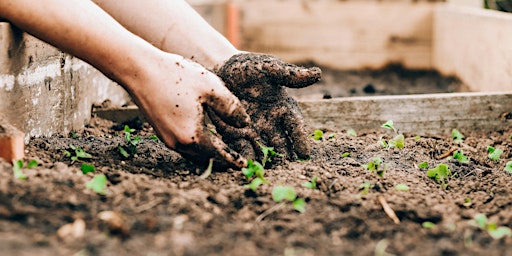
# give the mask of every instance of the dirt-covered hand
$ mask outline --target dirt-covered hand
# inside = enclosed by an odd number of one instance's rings
[[[307,159],[310,155],[310,148],[308,136],[302,115],[296,101],[287,94],[286,88],[302,88],[318,82],[321,77],[321,70],[317,68],[306,68],[287,63],[271,55],[251,53],[241,53],[231,57],[224,65],[214,70],[217,75],[222,78],[226,85],[242,102],[251,118],[253,124],[252,128],[238,129],[227,124],[217,118],[213,119],[221,135],[228,141],[230,146],[248,158],[261,158],[261,153],[256,141],[266,146],[273,147],[276,152],[281,154],[291,161],[297,158]]]
[[[240,168],[246,166],[247,160],[238,153],[230,148],[218,137],[213,135],[207,128],[205,121],[205,108],[219,116],[227,123],[239,128],[246,126],[251,122],[249,117],[240,101],[226,88],[220,78],[200,65],[196,63],[178,56],[169,54],[158,63],[148,77],[143,78],[144,86],[137,87],[130,92],[154,128],[161,140],[169,147],[175,150],[187,159],[205,168],[210,158],[215,158],[214,169],[236,167]]]

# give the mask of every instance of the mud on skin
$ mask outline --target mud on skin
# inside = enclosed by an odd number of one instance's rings
[[[225,82],[227,87],[241,100],[252,120],[252,129],[237,129],[226,124],[214,115],[210,114],[213,122],[224,139],[234,149],[249,159],[261,159],[261,154],[256,140],[267,146],[274,147],[275,151],[283,155],[287,160],[294,160],[298,158],[307,159],[310,154],[310,145],[302,114],[295,100],[287,94],[286,88],[301,88],[309,86],[319,81],[321,77],[321,70],[317,68],[306,68],[287,63],[273,56],[269,55],[250,53],[241,53],[233,56],[221,67],[213,71]]]

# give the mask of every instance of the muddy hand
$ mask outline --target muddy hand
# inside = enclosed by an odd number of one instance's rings
[[[307,159],[310,155],[310,145],[303,118],[296,101],[287,94],[285,87],[294,88],[302,88],[319,81],[321,77],[321,70],[317,68],[305,68],[290,64],[270,55],[250,53],[242,53],[233,56],[221,67],[213,71],[222,78],[228,88],[241,100],[253,122],[253,130],[247,128],[240,130],[223,123],[219,118],[213,120],[216,124],[222,136],[234,138],[235,142],[230,142],[230,146],[248,158],[261,157],[260,151],[257,147],[255,140],[260,140],[263,145],[274,147],[275,151],[283,155],[290,160],[298,158]]]

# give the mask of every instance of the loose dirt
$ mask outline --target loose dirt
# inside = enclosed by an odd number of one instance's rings
[[[512,127],[478,133],[461,131],[466,137],[463,143],[455,143],[449,134],[426,136],[419,134],[405,134],[405,148],[381,148],[378,142],[380,138],[391,139],[393,135],[391,131],[379,127],[357,131],[357,136],[348,135],[346,131],[325,131],[324,141],[311,140],[313,155],[309,161],[292,162],[276,159],[267,167],[265,175],[271,184],[262,186],[255,192],[245,187],[249,182],[239,169],[213,173],[204,179],[199,178],[203,172],[157,141],[150,138],[154,133],[149,124],[135,121],[127,124],[144,140],[137,145],[137,154],[127,158],[120,153],[119,146],[127,146],[122,125],[95,117],[84,131],[76,134],[61,134],[46,138],[32,139],[27,146],[25,163],[34,158],[40,164],[33,169],[23,168],[26,180],[15,179],[10,165],[0,160],[0,250],[3,255],[386,255],[390,253],[398,255],[512,255],[512,237],[494,239],[485,231],[469,223],[478,213],[482,213],[499,226],[512,227],[512,176],[504,171],[505,164],[512,159]],[[291,185],[307,203],[305,214],[295,211],[289,203],[282,205],[272,201],[272,188],[277,185]],[[454,174],[445,187],[426,176],[426,169],[419,169],[418,164],[426,161],[431,169],[439,163],[446,163]],[[107,177],[106,195],[100,195],[85,186],[99,173]],[[387,167],[384,176],[380,177],[361,166],[378,156]],[[453,148],[461,149],[471,159],[466,163],[439,157]],[[73,162],[65,151],[73,152],[69,145],[82,148],[93,157]],[[504,150],[499,161],[488,160],[487,145]],[[307,189],[300,184],[318,176],[318,189]],[[83,163],[93,164],[96,168],[95,173],[82,174],[80,168]],[[396,224],[383,208],[386,203],[400,222]],[[399,184],[406,184],[410,191],[399,191],[394,187]],[[366,182],[370,185],[366,194],[360,186]],[[433,222],[433,228],[422,227],[424,222]],[[327,139],[334,132],[336,137]]]

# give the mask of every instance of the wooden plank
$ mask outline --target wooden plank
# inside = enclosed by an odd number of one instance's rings
[[[336,130],[345,129],[365,129],[378,128],[388,120],[393,120],[397,128],[406,133],[427,134],[445,134],[456,128],[462,131],[496,131],[512,126],[512,93],[452,93],[450,94],[436,94],[414,95],[384,96],[348,98],[314,101],[301,101],[300,106],[304,116],[311,128]]]
[[[292,62],[313,61],[321,65],[337,69],[343,69],[380,68],[390,63],[401,63],[410,68],[431,68],[432,20],[434,6],[439,3],[423,1],[329,1],[260,0],[256,1],[238,1],[242,12],[242,50],[270,53]]]
[[[484,9],[443,4],[438,6],[434,12],[434,30],[433,61],[435,68],[445,75],[454,75],[458,77],[474,91],[482,92],[499,91],[512,91],[512,85],[512,37],[512,14]]]
[[[462,93],[386,96],[358,97],[308,101],[298,101],[308,126],[312,129],[341,130],[350,128],[358,130],[365,129],[377,129],[388,120],[393,120],[397,128],[406,133],[427,134],[448,134],[454,127],[464,132],[477,131],[495,131],[504,129],[512,126],[512,92],[510,93]],[[120,109],[96,109],[95,114],[100,117],[109,119],[118,122],[123,122],[141,116],[136,106]]]

